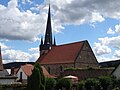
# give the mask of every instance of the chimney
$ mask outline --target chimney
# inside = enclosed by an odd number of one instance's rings
[[[16,68],[12,67],[11,70],[11,75],[14,76],[15,72],[14,74],[14,69]]]

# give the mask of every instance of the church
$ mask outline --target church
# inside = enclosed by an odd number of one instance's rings
[[[52,34],[51,19],[50,6],[49,6],[47,22],[46,29],[45,37],[44,42],[42,37],[41,39],[41,43],[39,47],[40,55],[38,59],[37,60],[41,65],[45,67],[50,74],[60,76],[61,72],[63,72],[65,68],[85,68],[94,67],[98,67],[98,62],[92,50],[88,41],[87,40],[76,42],[60,45],[56,45],[55,37],[53,40],[52,38]]]

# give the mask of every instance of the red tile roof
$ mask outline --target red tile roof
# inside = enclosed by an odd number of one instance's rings
[[[34,66],[30,64],[26,64],[22,66],[21,67],[21,68],[27,76],[30,76],[32,73],[33,68],[34,70]],[[56,78],[54,76],[50,75],[46,69],[44,68],[46,67],[41,66],[43,71],[44,76],[47,77]]]
[[[33,68],[34,70],[34,66],[30,64],[26,64],[22,66],[21,67],[21,68],[27,76],[30,76],[32,73]]]
[[[51,50],[45,55],[40,56],[37,61],[41,63],[42,64],[52,64],[67,63],[72,63],[76,60],[77,56],[81,50],[82,47],[84,43],[85,42],[87,41],[80,41],[82,42],[77,42],[63,45],[53,46],[52,49],[53,50]]]

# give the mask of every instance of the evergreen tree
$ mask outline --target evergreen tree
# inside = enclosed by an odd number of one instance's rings
[[[45,78],[40,64],[39,63],[35,63],[34,68],[31,75],[28,79],[28,83],[27,88],[29,90],[45,90]]]
[[[39,69],[39,70],[40,75],[41,87],[45,88],[45,77],[43,73],[43,71],[39,62],[36,62],[34,66]],[[44,90],[43,88],[42,90]]]

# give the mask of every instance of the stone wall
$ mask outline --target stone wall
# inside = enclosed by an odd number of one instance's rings
[[[73,68],[74,67],[74,63],[64,63],[62,64],[51,64],[43,65],[51,75],[57,75],[57,76],[61,75],[61,74],[64,70],[64,68],[71,68],[72,67]]]
[[[84,79],[96,77],[103,76],[110,75],[113,70],[114,69],[100,69],[102,68],[98,69],[94,69],[90,68],[91,69],[82,69],[70,70],[66,70],[61,74],[64,76],[71,75],[76,76],[80,79],[78,80],[83,80]]]
[[[98,62],[89,44],[90,43],[85,43],[83,46],[83,47],[76,60],[75,68],[76,66],[76,68],[80,68],[93,67],[98,67]]]

